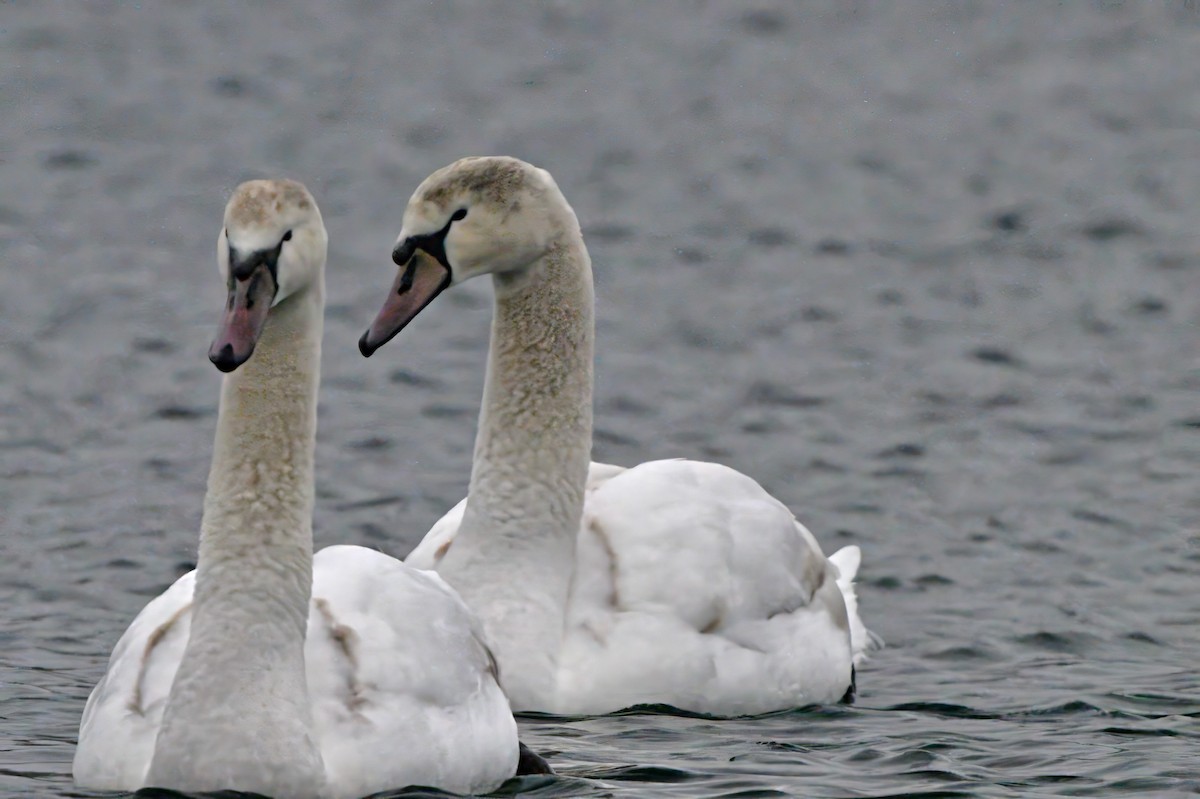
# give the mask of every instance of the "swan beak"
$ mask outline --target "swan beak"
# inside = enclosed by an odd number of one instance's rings
[[[405,245],[397,248],[393,257],[403,268],[399,271],[386,301],[372,324],[359,340],[359,349],[364,357],[369,357],[378,349],[396,335],[451,283],[451,274],[448,268],[426,252]]]
[[[273,272],[268,263],[262,262],[245,276],[231,275],[227,302],[217,334],[209,350],[209,359],[222,373],[232,372],[250,358],[263,329],[278,287]]]

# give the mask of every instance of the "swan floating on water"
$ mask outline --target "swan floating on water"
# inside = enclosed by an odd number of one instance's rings
[[[515,709],[575,714],[603,713],[647,702],[718,715],[754,714],[853,696],[854,670],[873,639],[858,617],[853,581],[861,559],[858,547],[848,546],[826,559],[812,534],[754,480],[722,465],[685,460],[658,460],[628,468],[592,463],[593,282],[590,261],[575,214],[548,172],[510,157],[466,158],[435,172],[420,185],[407,205],[393,259],[401,267],[383,308],[359,344],[366,357],[392,338],[445,288],[490,273],[496,306],[468,497],[439,520],[405,562],[438,571],[479,615],[501,666],[502,682]]]
[[[323,312],[327,235],[314,199],[301,184],[290,181],[251,181],[238,187],[227,206],[217,252],[229,299],[209,357],[225,375],[201,530],[198,566],[147,605],[122,636],[84,711],[73,772],[79,786],[125,791],[152,786],[192,792],[232,789],[291,799],[342,799],[415,784],[459,792],[491,791],[516,772],[519,748],[515,723],[477,619],[440,577],[361,546],[333,546],[312,555],[313,464]]]

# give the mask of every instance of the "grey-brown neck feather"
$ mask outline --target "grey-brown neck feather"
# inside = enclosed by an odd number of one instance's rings
[[[461,527],[439,570],[482,617],[506,673],[505,685],[516,707],[529,706],[516,680],[553,685],[590,457],[592,420],[593,295],[590,263],[577,226],[571,226],[518,289],[503,286],[498,278],[489,360],[468,501]]]
[[[238,632],[228,627],[228,616],[256,606],[276,620],[282,635],[302,642],[311,590],[313,469],[322,322],[320,289],[315,287],[290,297],[273,309],[252,358],[223,380],[217,433],[205,501],[198,566],[193,636],[203,634],[212,619],[214,637],[234,649]],[[269,647],[257,646],[252,652],[269,651]]]

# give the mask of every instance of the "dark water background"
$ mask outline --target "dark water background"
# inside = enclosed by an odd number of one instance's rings
[[[863,546],[862,615],[890,644],[860,671],[857,705],[722,722],[668,715],[526,720],[524,736],[566,776],[516,785],[534,796],[924,797],[1197,795],[1200,779],[1200,11],[1187,2],[873,3],[828,2],[310,3],[0,3],[0,797],[75,795],[68,772],[80,710],[121,630],[193,558],[220,376],[204,359],[222,299],[214,248],[226,195],[244,178],[286,174],[306,181],[322,206],[331,238],[319,460],[318,543],[359,542],[401,556],[466,489],[489,323],[490,288],[483,280],[453,291],[369,363],[354,348],[393,274],[388,256],[406,199],[425,174],[464,154],[512,153],[550,169],[581,217],[598,276],[597,459],[627,464],[665,455],[717,459],[750,473],[795,510],[829,550],[850,542]]]

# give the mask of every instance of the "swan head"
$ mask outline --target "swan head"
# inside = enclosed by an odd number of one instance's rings
[[[249,359],[264,328],[271,308],[321,280],[327,249],[327,234],[318,208],[312,196],[301,183],[290,180],[255,180],[239,184],[226,206],[223,226],[218,238],[218,264],[228,295],[218,333],[210,348],[209,358],[221,372],[231,372]]]
[[[579,225],[549,172],[511,157],[470,157],[458,161],[433,173],[415,190],[404,212],[401,231],[391,257],[400,269],[382,309],[359,343],[360,352],[367,357],[398,333],[444,289],[483,274],[503,276],[507,285],[519,285],[523,276],[536,265],[568,227]]]

